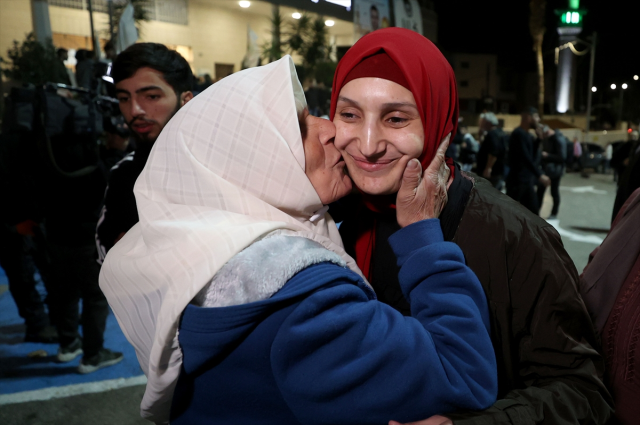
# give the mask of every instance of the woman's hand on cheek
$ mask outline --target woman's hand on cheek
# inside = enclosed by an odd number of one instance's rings
[[[420,163],[417,159],[412,159],[406,166],[396,200],[396,212],[398,224],[402,227],[424,220],[438,217],[446,204],[447,200],[447,187],[450,171],[445,161],[445,153],[449,144],[450,134],[443,141],[438,149],[434,159],[423,174]]]

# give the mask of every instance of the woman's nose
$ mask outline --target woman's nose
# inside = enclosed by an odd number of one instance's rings
[[[366,157],[374,157],[379,156],[385,152],[385,145],[382,139],[380,131],[376,122],[367,120],[362,128],[361,134],[359,140],[359,151]]]

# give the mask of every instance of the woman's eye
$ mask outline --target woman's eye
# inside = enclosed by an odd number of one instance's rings
[[[406,118],[398,117],[391,117],[387,120],[391,123],[394,124],[402,124],[406,122],[407,120]]]
[[[347,112],[341,112],[340,115],[342,118],[347,119],[353,119],[357,116],[355,114]]]

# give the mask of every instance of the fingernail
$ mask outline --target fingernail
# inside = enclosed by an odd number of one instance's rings
[[[407,168],[410,169],[417,169],[420,165],[420,161],[414,158],[408,163]]]

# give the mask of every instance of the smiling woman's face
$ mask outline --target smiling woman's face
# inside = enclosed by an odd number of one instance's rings
[[[335,133],[335,126],[331,121],[310,115],[306,109],[299,120],[302,135],[305,158],[305,173],[311,182],[323,204],[327,205],[347,195],[352,190],[352,183],[346,172],[345,164],[340,153],[334,144]]]
[[[344,86],[340,92],[334,118],[336,129],[335,144],[342,154],[354,183],[363,192],[373,195],[381,195],[392,194],[398,191],[406,164],[413,158],[419,157],[423,150],[424,140],[424,130],[413,94],[406,88],[394,82],[378,78],[360,78],[351,81]]]

